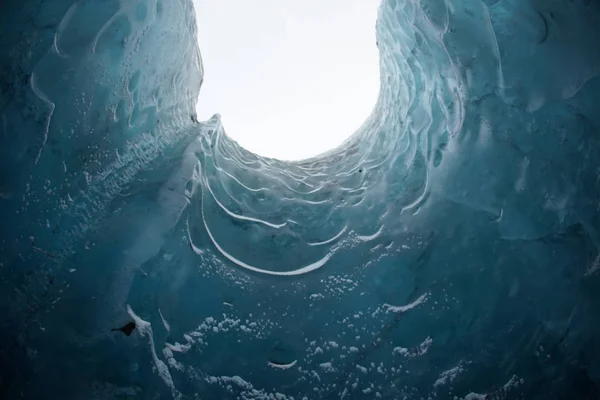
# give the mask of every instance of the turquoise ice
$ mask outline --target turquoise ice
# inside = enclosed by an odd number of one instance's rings
[[[383,0],[377,22],[377,44],[380,50],[381,92],[373,113],[345,144],[318,158],[292,163],[262,158],[244,150],[228,137],[218,115],[199,123],[193,111],[204,75],[190,0],[5,0],[0,7],[0,394],[7,399],[488,399],[597,399],[600,395],[600,297],[600,3],[589,0]],[[116,329],[132,321],[137,325],[129,337]]]

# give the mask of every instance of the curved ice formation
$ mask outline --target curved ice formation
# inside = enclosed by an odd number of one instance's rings
[[[2,398],[61,399],[141,398],[222,399],[498,398],[509,399],[598,398],[600,391],[599,308],[600,222],[600,4],[587,0],[382,0],[377,23],[377,44],[380,50],[381,90],[374,112],[345,144],[318,158],[290,164],[249,153],[228,138],[218,116],[199,123],[193,111],[203,77],[192,4],[189,0],[82,0],[28,1],[6,0],[0,13],[0,306],[0,391]],[[133,319],[138,327],[130,337],[111,333],[110,329]]]

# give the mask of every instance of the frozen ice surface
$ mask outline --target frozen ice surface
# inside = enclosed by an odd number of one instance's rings
[[[52,0],[4,0],[0,20],[0,394],[7,399],[287,399],[485,399],[597,399],[600,395],[599,299],[600,231],[600,5],[595,1],[521,0],[383,0],[376,25],[381,64],[381,91],[375,110],[350,140],[320,158],[291,163],[257,157],[228,138],[218,116],[200,123],[193,112],[203,75],[192,3],[187,0]],[[136,329],[129,337],[110,329],[135,321]]]

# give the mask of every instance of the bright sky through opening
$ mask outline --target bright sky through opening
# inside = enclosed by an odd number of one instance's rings
[[[227,134],[248,150],[260,155],[285,160],[299,160],[315,156],[337,147],[357,130],[371,113],[376,103],[379,90],[379,64],[375,33],[375,27],[379,0],[194,0],[198,24],[198,33],[205,73],[197,107],[199,120],[206,120],[216,113],[220,114]]]

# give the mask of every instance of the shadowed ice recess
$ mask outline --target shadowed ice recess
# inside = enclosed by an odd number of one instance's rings
[[[0,17],[0,395],[4,399],[471,399],[596,399],[600,397],[600,78],[600,4],[593,0],[382,0],[376,26],[381,68],[381,90],[373,112],[346,144],[314,159],[290,163],[252,155],[227,137],[218,115],[201,123],[193,114],[203,75],[191,0],[4,0]]]

